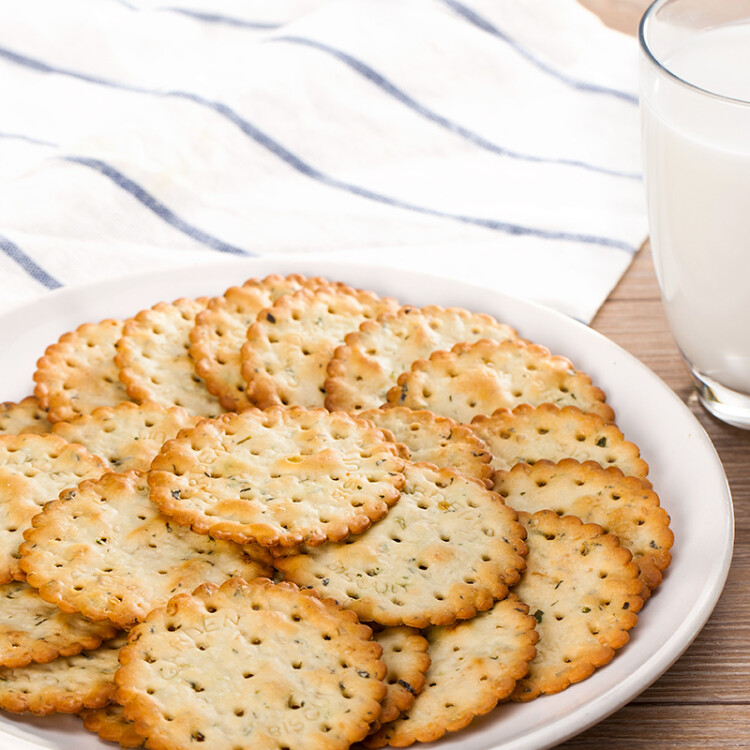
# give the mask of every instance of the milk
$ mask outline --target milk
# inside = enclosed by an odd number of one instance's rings
[[[657,272],[669,322],[678,345],[694,370],[736,391],[750,394],[750,103],[731,102],[687,87],[645,59],[642,64],[642,111],[645,170],[651,239]],[[676,76],[707,91],[750,102],[750,23],[738,23],[703,31],[679,43],[661,63]]]

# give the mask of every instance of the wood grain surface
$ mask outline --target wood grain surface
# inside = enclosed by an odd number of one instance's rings
[[[656,280],[650,249],[647,243],[591,325],[645,363],[682,398],[710,436],[723,463],[730,485],[735,506],[736,532],[734,556],[726,587],[710,620],[691,646],[669,671],[630,704],[586,732],[558,746],[564,750],[633,749],[750,748],[750,433],[721,423],[703,410],[693,393],[688,374],[668,328]],[[634,34],[640,17],[649,3],[639,0],[579,0],[612,27]]]

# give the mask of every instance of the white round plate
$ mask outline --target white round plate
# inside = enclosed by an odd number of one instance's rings
[[[651,468],[650,478],[671,518],[675,539],[673,562],[659,588],[645,606],[628,645],[611,662],[588,679],[559,694],[525,704],[504,704],[458,733],[449,735],[433,745],[444,750],[533,750],[550,747],[596,723],[638,695],[679,657],[699,632],[716,604],[728,573],[733,543],[733,518],[731,498],[722,466],[707,435],[678,397],[644,365],[604,337],[560,314],[486,289],[438,277],[352,263],[316,261],[309,257],[231,261],[125,277],[118,280],[56,291],[39,301],[0,315],[0,368],[3,384],[0,400],[17,400],[31,393],[34,363],[49,343],[82,323],[110,317],[126,318],[157,302],[178,297],[221,294],[228,286],[271,273],[321,275],[395,297],[403,303],[453,305],[491,314],[515,327],[522,336],[549,347],[553,353],[565,355],[606,391],[621,430],[638,445]],[[84,731],[76,717],[27,718],[0,712],[0,748],[78,750],[112,747]]]

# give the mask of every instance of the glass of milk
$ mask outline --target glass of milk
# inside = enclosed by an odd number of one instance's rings
[[[658,280],[671,330],[691,372],[703,404],[711,413],[728,423],[750,429],[750,0],[656,0],[643,17],[640,28],[641,64],[641,104],[645,174],[651,241]]]

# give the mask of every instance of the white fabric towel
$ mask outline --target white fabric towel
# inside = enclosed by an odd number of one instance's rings
[[[179,8],[164,0],[26,0],[0,4],[0,272],[3,283],[0,310],[40,297],[52,289],[132,272],[194,263],[224,254],[255,256],[299,252],[420,269],[478,283],[545,304],[589,322],[646,236],[638,125],[636,40],[608,28],[574,0],[177,0]]]

